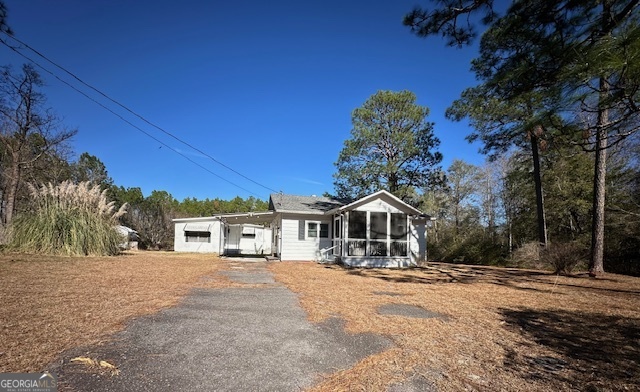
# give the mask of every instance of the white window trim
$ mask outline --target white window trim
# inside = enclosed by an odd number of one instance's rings
[[[323,221],[306,221],[305,224],[305,239],[310,240],[314,240],[331,239],[331,224],[327,222]],[[309,224],[316,224],[316,232],[318,234],[314,237],[309,236]],[[327,225],[327,237],[321,237],[321,224],[323,224]]]

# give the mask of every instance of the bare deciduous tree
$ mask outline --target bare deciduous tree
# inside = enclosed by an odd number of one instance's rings
[[[67,130],[61,125],[60,120],[50,109],[43,108],[47,98],[38,90],[45,84],[39,75],[31,65],[26,64],[22,68],[22,73],[13,73],[10,67],[4,67],[0,76],[0,132],[3,185],[3,194],[5,205],[4,215],[2,219],[3,223],[8,225],[12,220],[16,207],[16,200],[20,186],[25,175],[45,155],[55,153],[57,149],[63,149],[67,141],[76,134],[76,130]]]

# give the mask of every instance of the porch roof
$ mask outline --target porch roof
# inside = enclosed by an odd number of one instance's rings
[[[275,213],[274,211],[268,211],[264,212],[257,212],[239,213],[223,214],[215,215],[216,218],[220,219],[223,223],[232,224],[260,224],[264,223],[271,222]]]

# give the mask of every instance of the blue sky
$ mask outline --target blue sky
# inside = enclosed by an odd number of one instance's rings
[[[471,131],[467,124],[445,120],[444,111],[463,89],[476,83],[468,67],[477,50],[448,48],[440,38],[421,39],[411,34],[400,21],[417,4],[416,0],[307,2],[303,1],[168,1],[4,0],[9,12],[8,22],[17,37],[90,84],[170,132],[259,183],[286,193],[307,195],[333,191],[334,163],[351,129],[351,112],[378,90],[411,90],[417,95],[419,104],[429,106],[446,168],[456,157],[477,165],[485,159],[477,153],[479,146],[467,143],[463,138]],[[185,197],[229,199],[235,196],[268,198],[270,192],[205,158],[84,88],[88,93],[151,134],[244,190],[217,178],[133,128],[44,72],[48,104],[78,133],[71,144],[77,156],[86,151],[102,160],[117,186],[140,187],[146,196],[153,190],[165,190],[181,201]],[[0,47],[1,64],[11,64],[18,69],[24,61],[4,46]],[[66,80],[82,88],[69,77],[55,71]],[[40,59],[48,69],[56,69]]]

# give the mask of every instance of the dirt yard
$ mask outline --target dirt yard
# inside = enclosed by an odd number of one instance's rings
[[[327,375],[314,391],[356,390],[373,391],[402,391],[409,387],[423,391],[547,391],[566,390],[603,391],[640,390],[640,279],[610,274],[596,281],[585,276],[559,277],[546,272],[431,263],[427,268],[405,270],[349,269],[306,262],[283,262],[268,265],[277,280],[299,294],[301,304],[315,323],[331,317],[343,317],[350,332],[368,332],[386,335],[396,344],[394,348],[366,358],[350,369]],[[0,255],[0,372],[40,371],[64,350],[105,341],[133,317],[152,313],[175,304],[193,287],[228,287],[237,285],[218,272],[239,268],[236,264],[204,255],[151,252],[137,252],[117,257],[101,258],[47,258],[40,256]]]
[[[40,371],[60,353],[69,348],[100,342],[122,328],[127,320],[136,316],[153,313],[165,307],[173,305],[193,287],[204,284],[209,285],[216,283],[215,272],[227,265],[221,261],[214,263],[212,255],[199,255],[162,252],[134,252],[117,257],[89,258],[50,257],[23,255],[0,255],[0,372],[29,372]]]
[[[313,391],[356,390],[371,391],[410,385],[424,391],[575,391],[607,391],[640,390],[640,279],[610,274],[596,281],[583,275],[572,277],[559,277],[546,272],[432,263],[429,267],[409,270],[351,269],[307,263],[279,263],[270,265],[277,279],[299,294],[301,302],[312,320],[318,322],[334,316],[347,319],[347,329],[352,332],[369,332],[388,335],[397,347],[365,359],[352,369],[329,375]],[[413,305],[422,309],[427,318],[380,314],[383,309],[404,307],[390,304]]]

